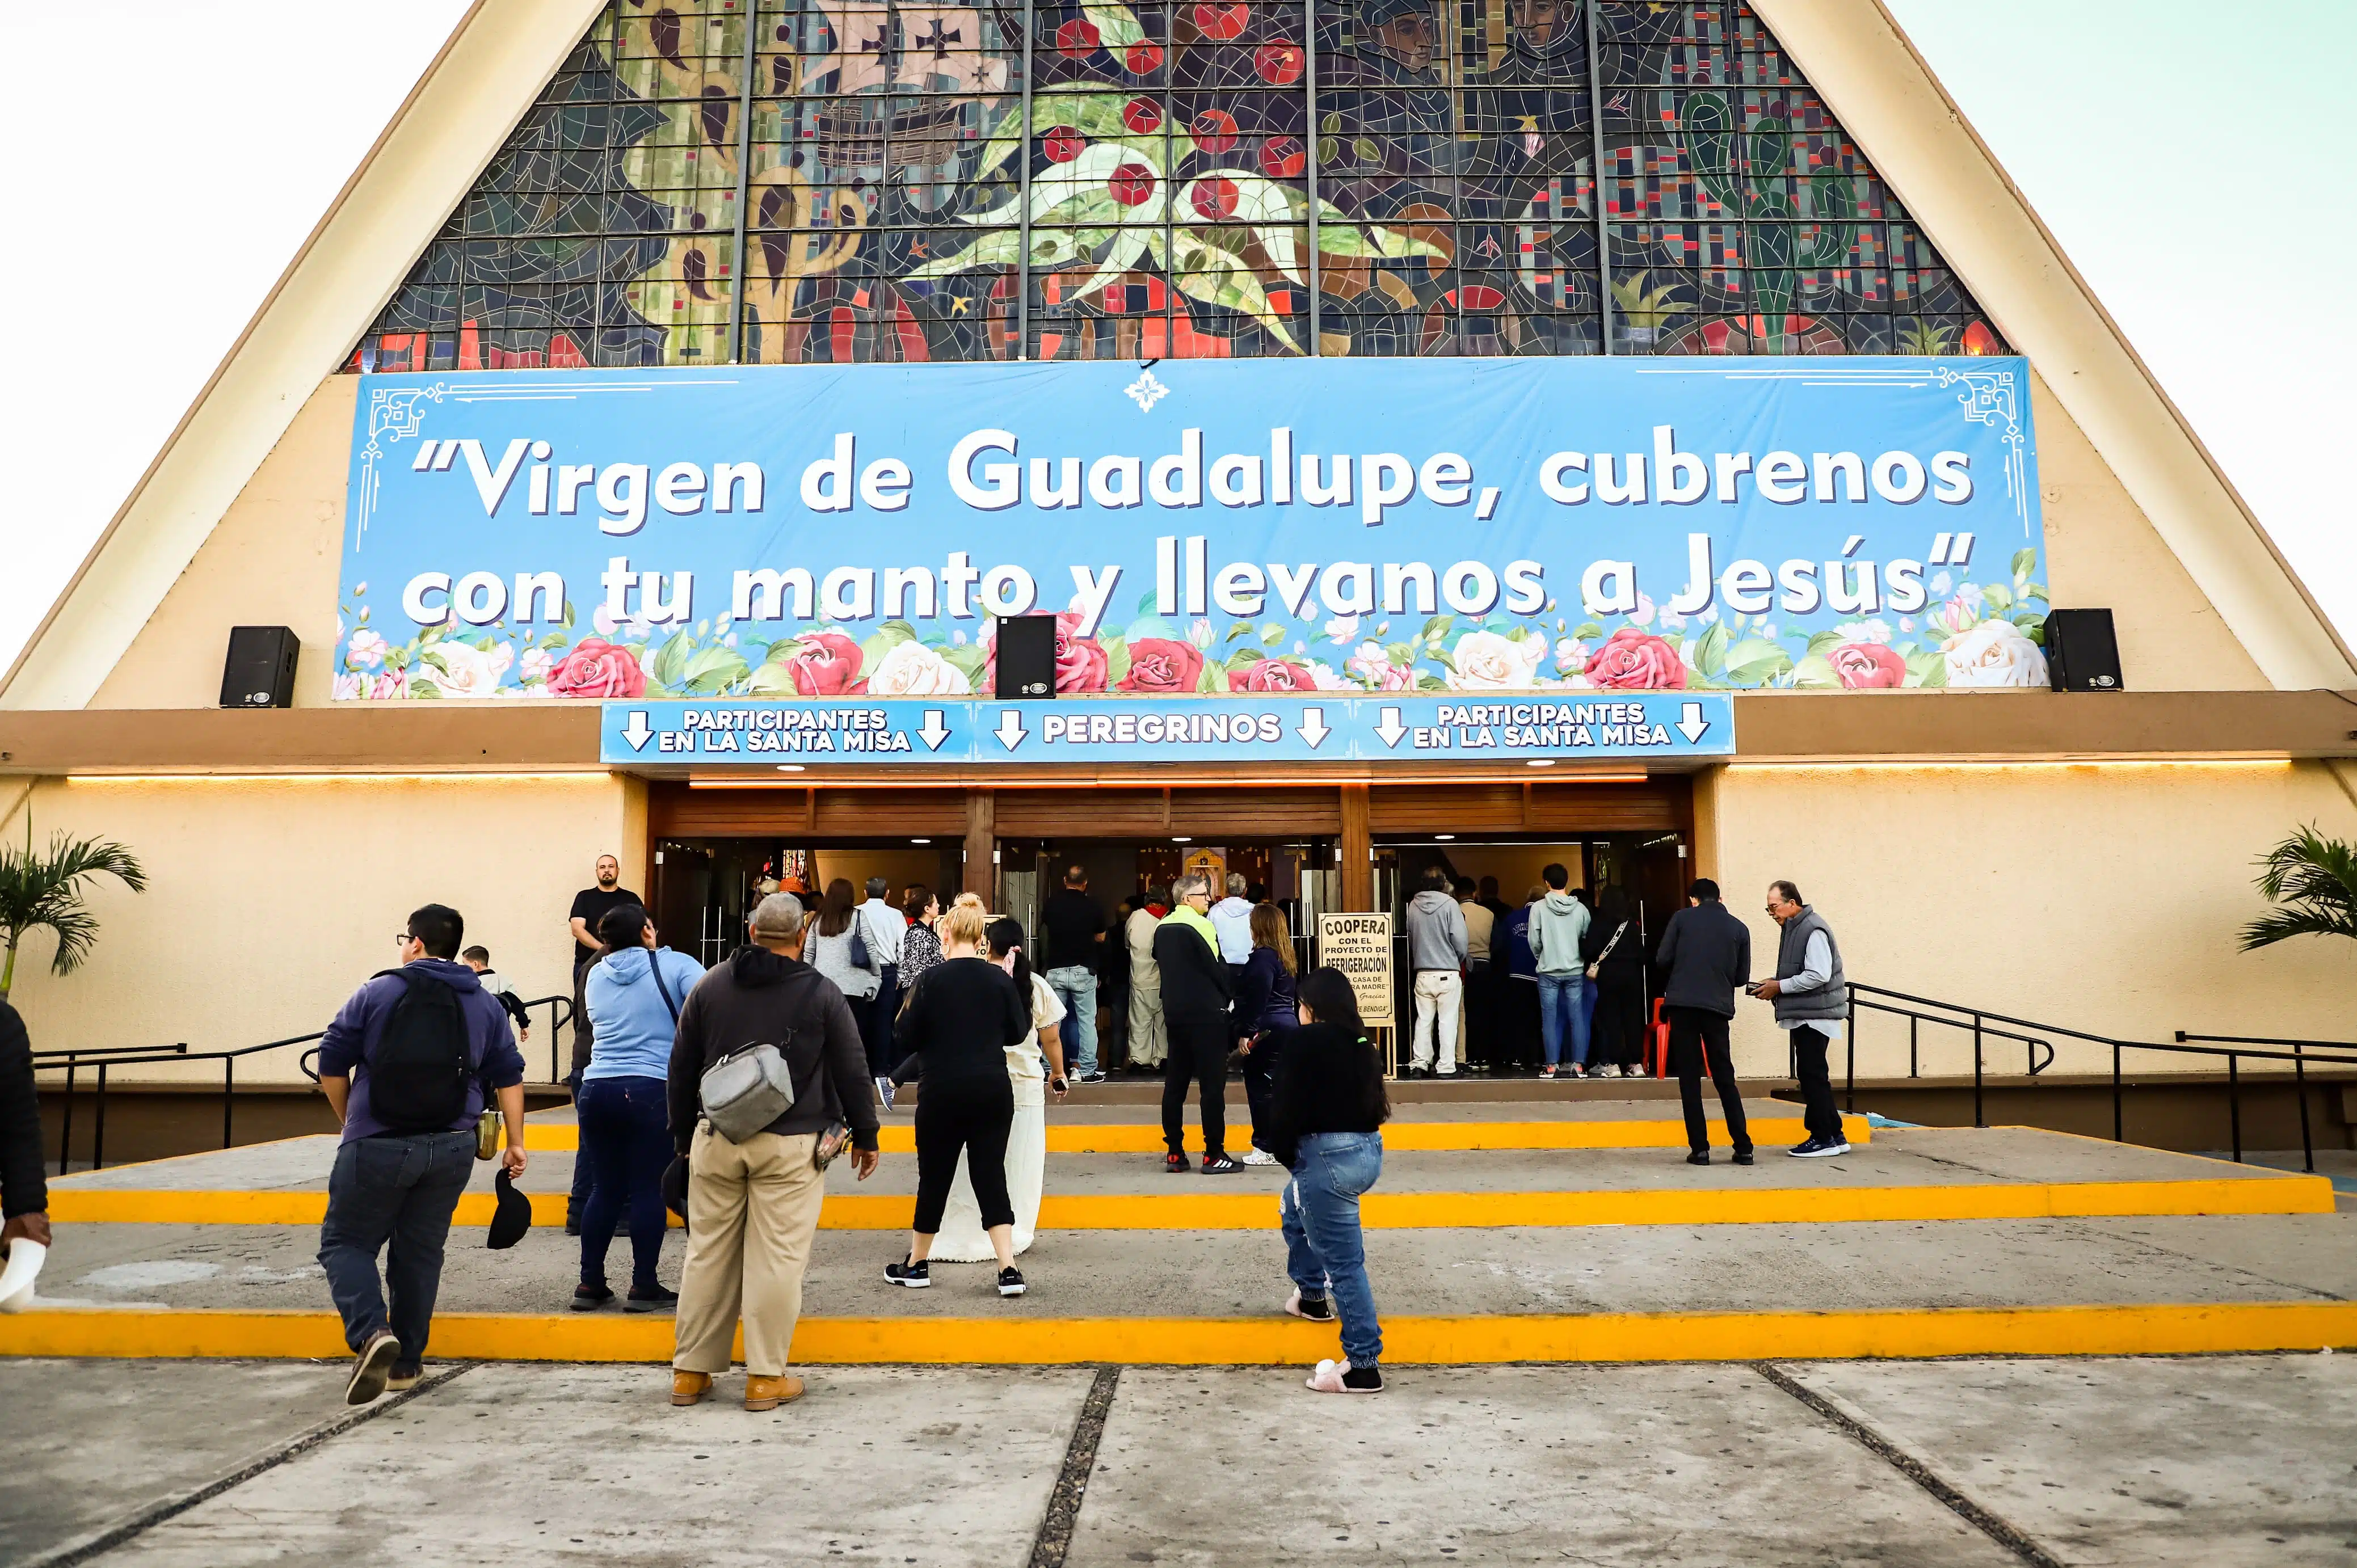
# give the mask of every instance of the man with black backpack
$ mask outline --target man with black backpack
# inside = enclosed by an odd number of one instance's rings
[[[525,1170],[522,1059],[504,1008],[457,957],[465,928],[458,911],[429,904],[414,912],[398,938],[402,966],[375,975],[348,1001],[321,1037],[319,1084],[343,1124],[317,1254],[356,1359],[346,1391],[347,1404],[367,1404],[388,1388],[412,1387],[420,1374],[451,1217],[475,1165],[478,1120],[492,1095],[505,1123],[504,1165],[512,1178]],[[386,1252],[384,1285],[378,1277],[378,1253]]]

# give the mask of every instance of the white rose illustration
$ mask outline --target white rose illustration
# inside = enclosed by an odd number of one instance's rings
[[[431,661],[422,659],[416,672],[418,678],[435,686],[445,698],[486,698],[492,695],[515,658],[511,644],[499,643],[489,652],[459,641],[446,641],[433,645],[432,653],[442,660],[444,668],[436,670]]]
[[[1992,618],[1943,642],[1948,686],[1959,688],[2040,687],[2049,684],[2049,671],[2041,650],[2012,621]]]
[[[1493,632],[1478,630],[1463,633],[1450,652],[1454,668],[1448,674],[1446,682],[1449,689],[1463,691],[1528,690],[1534,688],[1538,664],[1547,647],[1544,639],[1519,640]]]
[[[867,685],[871,696],[919,696],[960,695],[971,693],[971,682],[963,671],[942,658],[937,651],[916,641],[901,641],[888,650],[869,673]]]

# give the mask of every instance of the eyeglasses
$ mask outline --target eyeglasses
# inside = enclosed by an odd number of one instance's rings
[[[404,946],[411,942],[418,940],[412,933],[404,931],[396,934],[395,940],[397,945]]]

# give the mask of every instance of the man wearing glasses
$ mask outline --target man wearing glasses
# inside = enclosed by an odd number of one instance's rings
[[[1794,1157],[1828,1157],[1850,1153],[1831,1087],[1827,1056],[1830,1041],[1839,1034],[1848,1012],[1846,978],[1837,947],[1824,918],[1801,900],[1795,884],[1781,879],[1770,885],[1765,908],[1782,929],[1776,977],[1748,988],[1752,997],[1773,1002],[1776,1024],[1789,1032],[1805,1106],[1806,1141],[1787,1152]]]
[[[346,1390],[347,1404],[366,1404],[386,1390],[412,1387],[420,1376],[451,1217],[475,1166],[478,1118],[494,1101],[505,1125],[503,1162],[511,1178],[525,1170],[522,1060],[504,1009],[457,955],[465,934],[462,916],[448,906],[427,905],[415,911],[396,938],[402,965],[377,974],[351,996],[322,1036],[318,1062],[320,1087],[344,1126],[330,1181],[318,1257],[356,1359]],[[378,1279],[379,1253],[385,1253],[385,1279]]]

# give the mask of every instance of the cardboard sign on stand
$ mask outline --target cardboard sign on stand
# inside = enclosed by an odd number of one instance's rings
[[[1398,1066],[1394,995],[1394,948],[1391,916],[1387,913],[1328,913],[1319,914],[1316,964],[1340,970],[1351,983],[1363,1024],[1383,1050],[1386,1078],[1396,1078]]]

